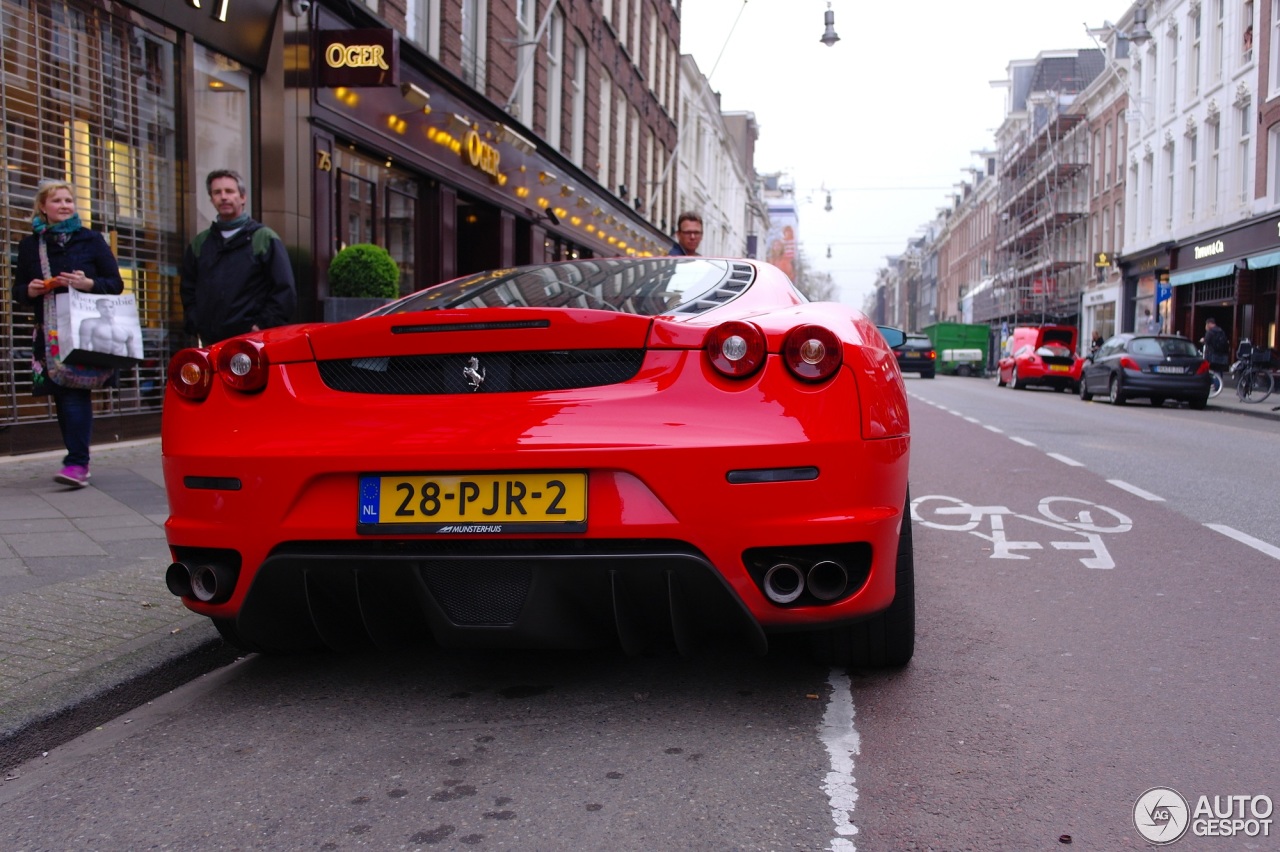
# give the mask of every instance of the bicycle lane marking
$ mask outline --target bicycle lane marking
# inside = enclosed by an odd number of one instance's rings
[[[1090,555],[1080,556],[1079,561],[1085,568],[1106,570],[1115,569],[1116,565],[1101,535],[1128,532],[1134,525],[1127,516],[1112,508],[1079,498],[1063,496],[1051,496],[1041,499],[1036,508],[1039,517],[1011,510],[1004,505],[974,506],[961,499],[944,495],[927,495],[913,499],[911,507],[912,520],[928,528],[973,534],[992,545],[990,559],[1030,560],[1031,556],[1020,551],[1044,551],[1046,544],[1058,551],[1087,551]],[[1013,540],[1007,536],[1006,517],[1045,527],[1058,535],[1043,543],[1038,536]],[[1059,503],[1074,504],[1074,521],[1052,507]],[[968,516],[958,525],[931,518]],[[1101,527],[1095,519],[1109,517],[1112,521]],[[936,500],[947,504],[936,508],[929,505]],[[985,521],[989,526],[989,534],[980,530]],[[1077,538],[1063,538],[1074,534]],[[1065,514],[1072,515],[1070,507]]]

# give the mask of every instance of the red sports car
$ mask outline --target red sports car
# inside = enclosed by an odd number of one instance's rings
[[[913,553],[908,508],[909,423],[904,386],[890,346],[902,337],[843,304],[807,302],[780,270],[759,262],[693,257],[591,259],[492,271],[427,288],[353,321],[283,327],[177,353],[169,367],[162,427],[163,465],[170,506],[166,532],[173,559],[165,581],[190,609],[211,618],[226,639],[248,650],[356,649],[428,639],[447,646],[578,648],[610,643],[631,654],[668,646],[685,651],[702,639],[728,634],[763,653],[772,633],[806,631],[821,659],[840,665],[905,665],[914,648]]]
[[[1083,359],[1076,356],[1077,329],[1072,326],[1047,325],[1036,327],[1020,327],[1013,329],[1009,344],[1009,353],[998,362],[998,386],[1011,386],[1015,391],[1031,385],[1043,385],[1062,391],[1075,392],[1080,381]]]

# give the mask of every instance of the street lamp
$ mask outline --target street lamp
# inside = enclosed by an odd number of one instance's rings
[[[834,13],[831,9],[831,3],[828,2],[826,11],[824,16],[825,30],[820,42],[829,47],[841,39],[834,30]]]

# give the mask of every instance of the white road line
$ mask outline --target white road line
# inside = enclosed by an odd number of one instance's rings
[[[947,410],[953,415],[961,417],[965,417],[962,412],[955,410]]]
[[[852,839],[859,831],[852,819],[858,796],[854,773],[855,758],[860,752],[860,737],[854,725],[855,712],[850,681],[847,674],[832,669],[828,679],[831,688],[829,700],[820,729],[821,738],[829,755],[831,770],[827,773],[822,789],[827,795],[836,834],[828,848],[834,852],[857,852]]]
[[[969,422],[975,424],[980,424],[979,420],[973,417],[965,416],[964,419]]]
[[[1280,560],[1280,548],[1224,525],[1216,524],[1204,524],[1209,528],[1238,541],[1274,559]]]
[[[1003,434],[1003,430],[997,427],[990,425],[984,425],[984,428],[995,433],[999,434]]]
[[[1077,461],[1067,456],[1058,453],[1048,452],[1046,455],[1070,466],[1082,467],[1085,466],[1082,462]]]
[[[1109,479],[1108,482],[1114,486],[1137,496],[1145,500],[1155,502],[1164,502],[1165,498],[1159,496],[1119,479]]]
[[[1027,447],[1036,447],[1037,445],[1033,442],[1026,439],[1014,436],[1009,436],[1010,440]]]

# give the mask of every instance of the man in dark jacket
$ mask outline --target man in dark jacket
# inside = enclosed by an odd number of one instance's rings
[[[236,335],[286,324],[292,321],[296,302],[296,288],[287,252],[277,233],[245,214],[247,196],[243,180],[236,171],[216,170],[207,175],[206,186],[218,215],[211,228],[200,233],[184,252],[180,287],[187,332],[197,336],[205,346]]]

